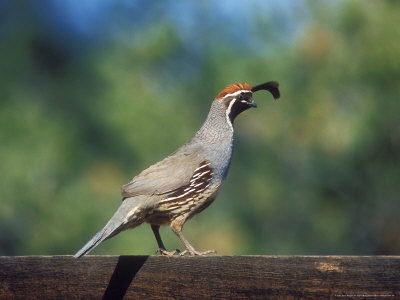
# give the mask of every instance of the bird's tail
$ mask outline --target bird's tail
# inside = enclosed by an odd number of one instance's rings
[[[75,259],[85,255],[105,240],[112,237],[118,233],[128,228],[132,228],[140,225],[143,221],[143,214],[136,200],[132,198],[126,198],[122,204],[114,215],[105,226],[74,255]]]
[[[99,231],[96,235],[92,237],[92,239],[87,242],[73,257],[78,258],[88,253],[103,241],[108,238],[109,238],[114,235],[117,229],[122,225],[120,222],[116,222],[111,219],[104,228]]]

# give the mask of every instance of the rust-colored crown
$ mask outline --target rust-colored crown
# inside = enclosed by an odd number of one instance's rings
[[[228,94],[233,93],[240,90],[252,90],[252,86],[246,82],[242,83],[238,83],[227,86],[226,88],[219,93],[215,99],[218,99],[223,97]]]

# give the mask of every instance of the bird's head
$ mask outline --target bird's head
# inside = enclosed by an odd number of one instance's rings
[[[257,104],[253,100],[253,93],[262,90],[267,90],[272,94],[275,99],[279,99],[280,95],[277,82],[271,81],[253,87],[249,84],[245,82],[243,83],[238,83],[228,86],[222,91],[218,94],[214,101],[220,101],[224,106],[226,110],[226,116],[229,117],[230,121],[233,122],[236,116],[242,112],[252,107],[257,107]]]

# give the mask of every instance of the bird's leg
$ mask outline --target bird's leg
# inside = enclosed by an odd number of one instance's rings
[[[159,247],[156,252],[158,252],[162,255],[169,256],[171,256],[177,253],[179,253],[179,251],[175,250],[170,252],[166,250],[166,249],[162,241],[159,231],[160,226],[158,225],[151,225],[153,232],[157,241],[158,247]]]
[[[166,250],[161,238],[160,233],[159,235],[159,230],[160,226],[156,225],[151,225],[151,227],[152,229],[158,244],[160,250],[161,249]]]
[[[171,227],[173,231],[179,238],[186,248],[187,249],[179,254],[180,255],[184,256],[187,252],[188,253],[192,256],[199,255],[199,256],[203,256],[212,253],[217,254],[216,250],[209,250],[201,252],[198,251],[194,249],[194,248],[183,235],[182,232],[182,224],[181,224],[177,222],[171,222]]]

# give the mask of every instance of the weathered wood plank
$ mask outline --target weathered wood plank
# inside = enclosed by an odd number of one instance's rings
[[[282,299],[321,298],[353,298],[400,299],[400,256],[367,256],[363,257],[349,256],[231,256],[185,257],[135,256],[91,256],[75,259],[70,256],[30,256],[28,257],[0,257],[0,299],[27,299],[31,298],[48,299],[123,299],[133,299],[137,298],[150,299],[232,298],[237,299],[253,298],[257,299],[274,298]]]

